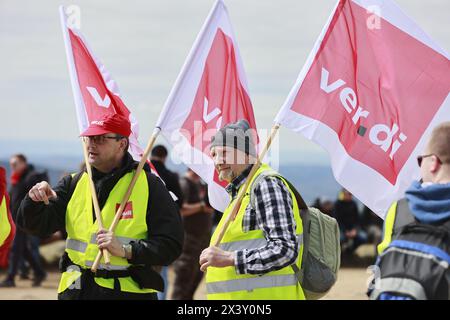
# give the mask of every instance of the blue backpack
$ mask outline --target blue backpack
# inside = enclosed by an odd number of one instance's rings
[[[392,241],[378,258],[376,264],[378,275],[374,280],[368,292],[369,297],[374,300],[383,299],[450,300],[450,220],[438,225],[422,223],[416,220],[410,211],[407,199],[403,199],[398,202],[392,237]]]

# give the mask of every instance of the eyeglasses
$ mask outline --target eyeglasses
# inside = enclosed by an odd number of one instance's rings
[[[94,143],[98,145],[102,145],[106,143],[107,139],[113,139],[117,141],[118,141],[124,138],[123,136],[118,136],[120,135],[112,136],[98,135],[96,136],[90,136],[84,137],[86,142],[89,141],[90,143]]]
[[[431,156],[435,156],[439,164],[442,164],[441,160],[434,154],[430,154],[426,155],[421,155],[417,157],[418,165],[420,168],[423,160],[423,159]]]

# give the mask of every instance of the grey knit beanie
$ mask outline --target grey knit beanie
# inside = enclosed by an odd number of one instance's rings
[[[249,155],[256,157],[256,150],[253,137],[252,135],[252,131],[249,124],[245,119],[241,119],[234,123],[231,123],[218,130],[216,134],[212,137],[210,149],[216,146],[228,146],[233,148],[244,152]]]

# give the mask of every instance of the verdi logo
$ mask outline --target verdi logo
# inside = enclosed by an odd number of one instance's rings
[[[332,83],[329,83],[329,71],[323,67],[322,68],[320,83],[320,87],[325,93],[330,94],[339,89],[341,89],[339,96],[341,105],[350,117],[352,122],[356,127],[359,136],[364,137],[366,136],[367,131],[369,131],[369,140],[372,144],[382,149],[389,157],[392,160],[395,154],[406,140],[407,136],[399,130],[399,125],[395,123],[391,127],[382,123],[375,124],[368,128],[362,125],[358,125],[361,121],[362,118],[368,119],[370,116],[370,112],[366,110],[364,106],[359,105],[358,99],[354,89],[349,86],[345,86],[346,82],[341,79],[336,80]]]
[[[133,217],[133,213],[132,202],[130,201],[131,202],[127,202],[121,216],[120,220],[125,219],[132,219]],[[120,206],[120,204],[116,204],[116,212]]]

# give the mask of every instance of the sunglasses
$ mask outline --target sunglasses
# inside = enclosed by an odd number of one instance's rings
[[[421,155],[417,157],[418,166],[421,167],[421,166],[423,159],[431,156],[435,156],[439,164],[442,164],[441,160],[434,154],[429,154],[427,155]]]

